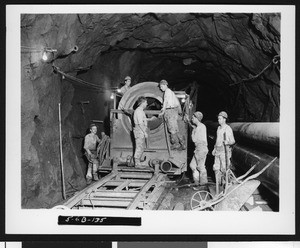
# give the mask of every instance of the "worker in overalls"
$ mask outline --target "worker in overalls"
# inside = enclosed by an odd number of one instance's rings
[[[211,155],[215,156],[214,162],[213,169],[215,173],[216,181],[216,183],[221,184],[222,184],[222,179],[226,171],[226,163],[229,168],[230,166],[230,161],[232,153],[231,148],[231,146],[235,144],[235,141],[232,129],[231,128],[227,123],[226,125],[226,120],[228,119],[228,115],[225,111],[221,111],[218,115],[218,121],[219,125],[217,131],[217,135],[216,142],[214,148]]]
[[[207,184],[208,181],[207,176],[207,171],[205,165],[206,157],[208,152],[207,141],[207,137],[206,126],[201,122],[204,115],[200,112],[198,111],[193,114],[193,115],[191,119],[193,125],[191,125],[193,128],[192,134],[191,136],[193,141],[195,145],[195,148],[194,155],[191,162],[190,163],[190,167],[192,171],[193,175],[193,179],[195,184],[203,185]]]
[[[131,82],[131,78],[130,76],[126,76],[124,80],[124,86],[122,87],[121,88],[119,92],[119,93],[122,97],[125,93],[126,92],[130,89]]]
[[[141,163],[141,159],[144,149],[145,138],[146,139],[148,139],[148,134],[147,129],[148,131],[148,124],[147,126],[148,121],[153,119],[157,117],[155,117],[147,118],[145,113],[144,110],[147,106],[147,98],[143,96],[140,96],[137,101],[137,107],[134,112],[133,116],[134,126],[133,131],[135,139],[135,148],[134,157],[135,167],[144,167]]]
[[[177,121],[179,113],[181,110],[179,101],[174,92],[169,88],[168,87],[168,82],[165,80],[161,80],[159,84],[160,89],[164,92],[163,101],[163,105],[160,115],[159,113],[159,117],[164,116],[168,131],[170,133],[170,137],[171,149],[175,150],[178,149],[182,149],[182,150],[186,149],[185,141],[182,135],[180,134]]]
[[[100,143],[100,139],[97,135],[97,127],[95,124],[91,124],[90,127],[90,133],[85,136],[84,143],[85,155],[89,161],[88,166],[87,175],[86,173],[87,184],[90,184],[92,180],[96,181],[99,180],[97,172],[98,168],[99,162],[97,155],[97,144]]]

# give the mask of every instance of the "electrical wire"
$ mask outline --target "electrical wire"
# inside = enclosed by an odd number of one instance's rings
[[[280,61],[280,57],[279,55],[275,55],[271,61],[261,72],[254,76],[250,76],[250,77],[246,79],[242,79],[241,81],[230,84],[229,86],[233,86],[241,83],[251,81],[258,78],[260,76],[273,64],[275,64],[275,65]]]
[[[101,90],[111,91],[109,89],[105,89],[104,87],[94,84],[87,82],[83,80],[70,75],[66,73],[59,70],[59,68],[53,65],[53,67],[54,71],[55,71],[60,74],[67,78],[72,80],[83,85],[96,89]]]

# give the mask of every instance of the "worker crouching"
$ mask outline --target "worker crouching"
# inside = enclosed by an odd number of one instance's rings
[[[201,122],[204,115],[200,112],[198,111],[193,114],[191,121],[192,119],[192,125],[193,129],[192,134],[192,140],[195,144],[195,148],[194,155],[190,164],[190,167],[192,171],[193,175],[193,179],[195,184],[205,185],[208,181],[207,176],[207,171],[205,165],[206,157],[208,152],[206,126]]]
[[[99,180],[98,173],[97,174],[99,163],[99,161],[97,155],[97,143],[100,143],[100,139],[97,135],[97,127],[95,124],[91,124],[90,127],[90,133],[85,136],[84,144],[85,154],[89,162],[88,164],[88,168],[86,176],[87,184],[90,184],[92,180],[97,181]]]
[[[181,111],[180,106],[178,99],[173,91],[169,88],[168,87],[168,82],[165,80],[161,80],[159,84],[160,90],[164,92],[163,102],[163,106],[160,115],[159,113],[159,117],[164,116],[164,119],[166,123],[169,134],[170,132],[170,137],[171,149],[175,150],[179,150],[180,149],[184,150],[186,149],[185,140],[179,131],[177,119],[178,119],[179,111]]]
[[[222,184],[222,178],[224,182],[224,177],[226,170],[230,168],[231,162],[231,157],[232,151],[231,146],[235,144],[235,141],[232,129],[231,128],[227,123],[226,125],[226,121],[228,118],[228,114],[224,111],[223,111],[218,114],[218,120],[219,126],[217,130],[217,135],[216,142],[214,148],[211,155],[215,156],[214,162],[213,169],[215,173],[216,180],[216,184]]]

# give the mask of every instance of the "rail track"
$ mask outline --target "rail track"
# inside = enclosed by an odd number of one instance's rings
[[[75,209],[125,209],[132,210],[136,209],[147,210],[145,209],[152,210],[158,208],[157,203],[159,198],[162,194],[168,181],[168,177],[164,174],[150,169],[141,169],[126,167],[113,170],[108,174],[99,180],[93,183],[86,188],[76,194],[63,204],[64,208]]]

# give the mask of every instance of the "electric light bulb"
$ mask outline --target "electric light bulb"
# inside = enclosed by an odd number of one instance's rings
[[[183,103],[187,100],[183,98],[181,101],[183,102],[181,103]]]
[[[43,60],[46,61],[48,60],[47,54],[44,50],[42,57]]]
[[[114,100],[112,99],[114,99],[114,94],[111,94],[110,99]]]
[[[121,91],[121,89],[118,88],[117,91],[119,94]]]

